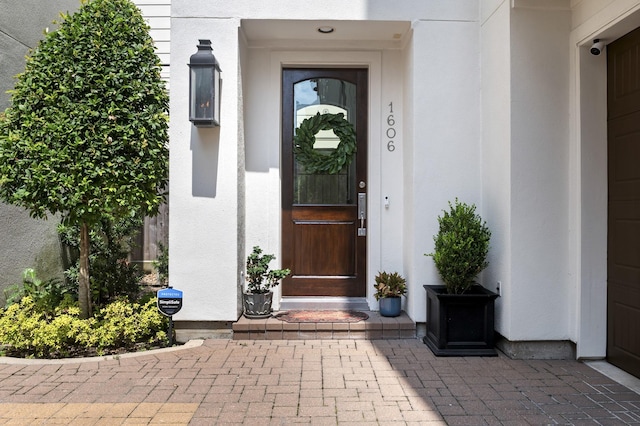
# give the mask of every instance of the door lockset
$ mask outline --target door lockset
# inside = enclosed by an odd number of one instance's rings
[[[360,222],[357,232],[357,236],[366,236],[366,229],[365,225],[366,215],[366,193],[358,193],[358,218]]]

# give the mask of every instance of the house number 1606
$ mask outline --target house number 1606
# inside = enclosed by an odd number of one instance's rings
[[[395,124],[396,124],[393,111],[393,101],[388,104],[389,108],[389,114],[386,119],[387,123],[386,135],[388,140],[387,146],[387,150],[391,152],[395,151],[396,148],[394,139],[396,136]]]

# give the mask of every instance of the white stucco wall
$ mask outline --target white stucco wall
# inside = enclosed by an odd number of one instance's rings
[[[410,187],[412,204],[407,206],[411,211],[406,230],[412,235],[404,255],[414,260],[413,267],[408,273],[417,284],[412,290],[418,297],[414,299],[408,311],[414,320],[420,322],[426,322],[426,296],[422,285],[442,283],[431,258],[423,255],[433,250],[433,237],[438,231],[437,218],[455,198],[468,203],[481,204],[480,98],[479,30],[477,22],[437,22],[422,20],[413,23],[412,64],[412,80],[409,84],[412,95],[410,107],[412,119],[412,154],[408,165],[412,170]]]
[[[568,149],[569,61],[567,56],[570,25],[570,11],[568,7],[535,7],[529,3],[512,8],[511,25],[511,115],[511,204],[512,274],[511,278],[512,304],[517,309],[512,316],[510,340],[563,340],[576,339],[569,331],[569,319],[576,313],[571,309],[568,246],[569,233],[568,200]]]
[[[27,268],[34,268],[40,278],[45,279],[62,276],[62,261],[60,255],[59,241],[56,229],[59,220],[57,216],[50,217],[48,221],[30,218],[28,211],[21,207],[0,203],[0,279],[0,300],[5,300],[1,289],[9,285],[22,282],[22,273]],[[35,47],[43,36],[46,29],[55,30],[54,20],[58,20],[61,12],[73,12],[79,5],[78,0],[61,0],[42,2],[35,0],[3,0],[0,4],[0,112],[10,106],[10,95],[7,91],[13,89],[15,82],[15,75],[24,71],[25,65],[25,57],[31,49]]]
[[[500,280],[502,293],[497,302],[497,331],[511,340],[570,340],[577,343],[578,357],[603,357],[606,349],[606,75],[604,56],[593,58],[585,47],[595,37],[614,39],[640,25],[638,0],[610,0],[599,2],[580,0],[499,0],[435,2],[340,1],[332,0],[303,5],[294,1],[225,1],[203,3],[178,0],[172,6],[172,72],[171,234],[170,250],[172,283],[185,291],[185,306],[178,319],[230,321],[238,315],[237,296],[245,254],[255,243],[280,257],[280,73],[281,64],[364,65],[371,69],[370,99],[368,300],[375,309],[371,294],[373,276],[379,269],[398,270],[407,276],[410,285],[405,310],[418,322],[425,321],[424,285],[439,282],[432,260],[422,255],[432,250],[438,215],[454,197],[476,204],[493,232],[489,268],[482,274],[482,283],[493,291]],[[199,38],[210,38],[223,71],[222,127],[196,131],[187,120],[187,88],[187,62]],[[338,7],[341,19],[356,22],[387,20],[411,23],[400,44],[354,38],[347,41],[304,40],[288,33],[282,21],[303,25],[308,20],[322,20],[339,25],[333,18]],[[396,123],[396,152],[386,151],[386,106],[393,101]],[[243,20],[261,20],[261,38],[253,39],[243,32]]]
[[[483,213],[493,233],[489,268],[484,274],[484,285],[493,290],[500,284],[501,297],[497,302],[497,331],[510,340],[568,340],[572,338],[569,328],[571,315],[568,243],[569,234],[568,217],[568,127],[567,116],[569,100],[568,89],[569,62],[567,58],[570,11],[567,4],[485,1],[482,7],[482,79]]]
[[[594,56],[588,52],[594,38],[599,38],[609,43],[640,26],[640,2],[636,0],[611,0],[599,2],[577,1],[572,2],[572,26],[570,36],[570,86],[571,90],[570,107],[571,126],[570,131],[570,199],[574,201],[570,208],[570,218],[576,230],[571,239],[570,253],[575,262],[572,278],[573,287],[575,291],[575,321],[573,325],[577,343],[577,354],[579,358],[600,358],[606,356],[607,294],[607,133],[606,55]]]
[[[181,320],[201,320],[212,319],[224,321],[237,319],[237,289],[239,267],[237,250],[239,214],[238,209],[238,129],[242,124],[239,119],[238,60],[239,51],[238,32],[239,20],[214,18],[180,19],[172,18],[171,72],[170,173],[170,270],[172,286],[184,291],[184,308],[175,318]],[[216,57],[221,65],[223,82],[221,117],[221,126],[216,128],[195,128],[188,120],[188,58],[195,53],[198,38],[214,40],[213,46]]]
[[[422,285],[438,281],[431,259],[422,255],[432,249],[437,225],[436,218],[454,197],[480,204],[480,100],[478,7],[475,1],[459,0],[448,3],[411,1],[394,4],[385,1],[323,2],[302,5],[294,1],[267,2],[227,1],[206,4],[175,0],[172,5],[171,82],[171,206],[170,263],[172,285],[185,291],[184,307],[176,320],[230,321],[238,317],[237,294],[245,253],[255,244],[280,258],[280,69],[283,65],[368,66],[370,89],[368,198],[369,210],[367,299],[374,310],[378,307],[373,296],[373,276],[380,270],[396,270],[408,276],[409,290],[405,308],[416,321],[425,321],[425,297]],[[187,120],[187,95],[188,76],[186,64],[199,38],[210,38],[223,72],[222,118],[220,129],[195,130]],[[307,19],[332,21],[339,6],[341,20],[363,21],[396,20],[411,31],[400,40],[375,40],[366,28],[348,42],[305,41],[290,33],[277,20],[285,19],[302,24]],[[387,151],[388,104],[394,102],[395,152]],[[242,22],[261,20],[246,32]],[[389,208],[384,207],[385,197],[389,198]]]
[[[587,52],[593,38],[614,39],[639,26],[638,1],[555,1],[551,2],[486,0],[482,4],[482,69],[483,211],[489,222],[494,218],[491,263],[484,275],[484,286],[492,287],[496,281],[502,281],[502,296],[497,303],[497,330],[511,340],[570,340],[576,343],[578,358],[597,358],[606,356],[606,167],[606,55],[595,57]]]
[[[416,98],[413,88],[413,83],[416,73],[414,66],[418,52],[407,47],[402,52],[402,62],[403,66],[402,75],[402,106],[405,116],[402,122],[403,137],[402,159],[403,163],[401,184],[403,188],[402,231],[402,244],[406,249],[402,249],[403,257],[402,269],[408,282],[413,283],[412,288],[415,295],[411,295],[405,308],[409,312],[415,314],[423,302],[420,301],[421,290],[420,286],[424,285],[423,278],[419,276],[418,265],[423,265],[423,256],[419,254],[417,243],[419,239],[413,231],[413,227],[417,216],[413,208],[416,202],[415,191],[416,183],[413,176],[415,166],[413,161],[415,149],[414,143],[408,143],[415,139],[415,124],[417,120],[413,112]],[[411,31],[407,40],[407,46],[411,46],[413,34]]]
[[[512,305],[513,295],[510,284],[512,281],[511,220],[511,115],[510,101],[511,96],[510,33],[510,2],[488,2],[483,2],[481,28],[482,146],[482,194],[483,200],[481,212],[492,232],[489,266],[483,273],[484,285],[494,291],[498,281],[502,282],[501,297],[496,300],[496,330],[504,336],[509,336],[511,332],[511,319],[514,309]]]
[[[374,182],[374,188],[379,188],[375,197],[369,200],[369,204],[376,209],[380,224],[380,229],[376,238],[369,241],[369,245],[373,250],[371,255],[380,258],[376,265],[369,269],[369,285],[373,286],[373,275],[379,270],[402,271],[410,282],[412,293],[406,301],[404,308],[409,313],[415,309],[415,302],[420,294],[419,281],[407,276],[409,271],[404,268],[405,249],[406,245],[402,237],[403,233],[405,206],[412,205],[407,200],[406,189],[403,184],[404,178],[402,171],[405,164],[407,142],[411,140],[405,133],[407,116],[403,100],[407,94],[404,83],[404,70],[406,65],[404,59],[405,49],[386,50],[382,52],[381,94],[379,113],[379,140],[377,149],[372,152],[371,160],[373,171],[369,173],[369,180]],[[375,298],[370,297],[370,303],[376,306]],[[389,152],[389,142],[394,148]],[[374,292],[370,286],[369,296]],[[385,207],[385,198],[388,202],[388,207]]]

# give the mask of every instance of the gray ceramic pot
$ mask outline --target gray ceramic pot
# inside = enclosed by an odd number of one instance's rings
[[[273,295],[272,291],[267,293],[244,293],[243,296],[244,316],[251,319],[267,318],[271,316]]]

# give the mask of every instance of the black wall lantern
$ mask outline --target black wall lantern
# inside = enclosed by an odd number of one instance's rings
[[[199,40],[198,51],[190,57],[189,67],[190,69],[190,80],[189,85],[190,91],[189,102],[190,106],[189,119],[197,126],[208,127],[219,126],[220,120],[220,92],[221,84],[219,64],[213,54],[210,40]]]

